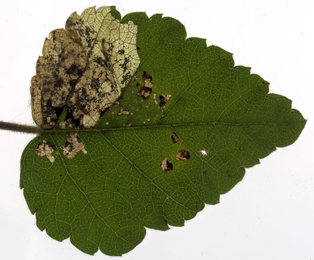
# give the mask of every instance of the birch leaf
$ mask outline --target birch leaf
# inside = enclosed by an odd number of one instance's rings
[[[132,13],[121,19],[119,13],[112,6],[97,9],[89,8],[80,15],[72,14],[66,23],[66,28],[53,31],[45,42],[42,55],[37,62],[37,73],[32,80],[31,92],[34,121],[44,129],[42,134],[32,140],[24,150],[21,161],[21,186],[32,215],[36,213],[37,227],[59,242],[70,237],[72,244],[85,253],[93,254],[100,249],[104,254],[118,256],[130,251],[145,238],[145,228],[167,230],[171,226],[183,226],[185,221],[191,219],[208,204],[218,204],[220,195],[226,193],[242,180],[246,168],[252,167],[278,147],[288,146],[297,139],[305,125],[305,121],[300,112],[291,108],[291,100],[279,95],[268,93],[269,83],[243,66],[234,66],[232,55],[216,46],[207,46],[204,39],[194,38],[186,39],[185,27],[177,20],[157,14],[149,18],[143,13]]]

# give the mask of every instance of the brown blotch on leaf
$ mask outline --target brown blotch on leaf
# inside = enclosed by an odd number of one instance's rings
[[[144,82],[144,87],[141,87],[137,95],[143,98],[144,99],[146,99],[151,95],[153,86],[152,78],[148,73],[144,71],[142,78]]]
[[[160,166],[163,171],[163,172],[167,172],[171,170],[173,170],[173,164],[168,161],[167,157],[165,157],[162,161],[160,165]]]
[[[63,121],[59,123],[59,128],[61,129],[65,129],[65,128],[67,124],[67,122],[65,121]]]
[[[173,143],[177,143],[179,138],[177,134],[175,133],[173,133],[171,137],[173,142]]]
[[[130,113],[130,111],[122,108],[121,107],[117,115],[119,116],[122,115],[129,115]]]
[[[138,96],[144,98],[142,99],[147,99],[150,95],[152,93],[152,89],[150,88],[145,87],[141,87],[139,92],[137,94]]]
[[[80,142],[80,139],[77,133],[75,132],[71,132],[67,134],[67,140],[65,144],[60,148],[63,150],[63,154],[66,158],[71,159],[72,159],[76,156],[79,151],[82,151],[85,155],[87,152],[85,149],[84,144]]]
[[[160,101],[160,107],[164,107],[169,100],[171,96],[172,95],[166,95],[162,93],[159,97]]]
[[[144,86],[148,88],[153,88],[152,77],[153,76],[151,76],[146,72],[144,71],[143,75],[142,77],[144,82]]]
[[[55,145],[48,143],[44,140],[43,141],[43,142],[38,144],[38,145],[35,152],[37,156],[46,156],[49,160],[50,162],[54,162],[55,160],[54,156],[53,155],[54,150],[55,146]]]
[[[190,159],[190,155],[188,151],[184,150],[181,150],[177,153],[176,158],[177,161]]]

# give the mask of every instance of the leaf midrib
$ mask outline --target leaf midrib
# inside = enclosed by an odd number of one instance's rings
[[[214,121],[216,122],[200,122],[184,123],[172,124],[168,124],[158,125],[160,124],[148,125],[131,126],[121,127],[104,128],[82,129],[63,129],[43,130],[41,134],[57,133],[80,132],[96,132],[111,131],[115,131],[143,129],[166,128],[178,127],[199,126],[204,126],[211,125],[215,126],[220,125],[240,127],[245,126],[281,126],[304,125],[304,122],[290,123],[281,123],[259,122],[238,123],[232,122],[220,122]]]

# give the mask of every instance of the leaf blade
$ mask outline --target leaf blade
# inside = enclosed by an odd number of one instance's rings
[[[94,254],[99,248],[104,253],[110,255],[120,255],[131,250],[145,237],[145,227],[167,230],[169,225],[178,226],[184,225],[184,221],[192,218],[204,208],[204,204],[218,204],[220,194],[226,193],[243,178],[245,169],[259,163],[259,159],[263,158],[275,150],[275,146],[285,146],[294,142],[304,127],[305,121],[299,112],[291,109],[291,101],[278,95],[268,94],[268,83],[256,75],[250,75],[249,69],[241,66],[235,67],[231,54],[215,46],[207,47],[204,40],[195,38],[185,40],[185,28],[176,20],[155,15],[149,19],[144,13],[126,15],[121,21],[127,22],[130,18],[138,27],[138,44],[141,63],[136,75],[136,79],[130,82],[118,104],[114,105],[102,118],[96,129],[78,131],[81,140],[87,150],[87,155],[80,152],[71,160],[63,157],[61,148],[66,141],[65,131],[55,130],[46,132],[28,145],[23,153],[21,161],[21,186],[32,214],[36,212],[37,224],[41,231],[45,229],[50,236],[60,241],[69,237],[74,245],[84,252]],[[38,157],[34,152],[39,142],[44,140],[55,145],[55,161],[52,165],[45,157]],[[142,78],[144,71],[150,73],[154,85],[152,94],[146,101],[135,94],[144,83]],[[164,173],[159,165],[167,157],[174,169]],[[177,152],[182,150],[189,151],[191,159],[176,161]],[[163,93],[172,95],[164,107],[160,106],[158,98]],[[120,108],[129,109],[131,113],[127,115],[117,115]],[[178,142],[174,143],[171,137],[175,132],[178,137]],[[201,150],[207,150],[207,156],[202,157]],[[151,31],[155,27],[153,38]]]

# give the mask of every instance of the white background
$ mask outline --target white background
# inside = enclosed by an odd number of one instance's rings
[[[31,78],[35,73],[35,63],[41,52],[43,41],[51,30],[63,27],[68,16],[74,11],[80,12],[89,6],[116,5],[122,15],[137,11],[146,11],[149,16],[159,13],[176,18],[185,25],[188,36],[207,38],[207,45],[217,45],[234,54],[235,64],[252,67],[252,73],[257,73],[270,83],[271,92],[281,94],[293,100],[293,107],[301,111],[308,122],[299,139],[292,146],[280,149],[261,161],[261,165],[248,169],[245,178],[231,191],[221,197],[221,204],[214,206],[208,206],[192,220],[186,222],[185,227],[173,228],[166,232],[148,230],[145,240],[131,252],[123,256],[123,259],[209,259],[220,260],[224,259],[265,260],[279,259],[292,260],[307,260],[314,259],[314,207],[313,108],[314,58],[313,49],[314,1],[310,0],[205,0],[189,0],[172,1],[168,0],[146,1],[98,1],[40,0],[34,1],[0,0],[0,120],[32,125],[29,88]],[[61,243],[54,240],[36,227],[35,216],[31,215],[19,186],[19,162],[23,149],[34,136],[25,134],[0,131],[0,259],[7,259],[111,259],[99,252],[92,257],[79,251],[67,240]]]

